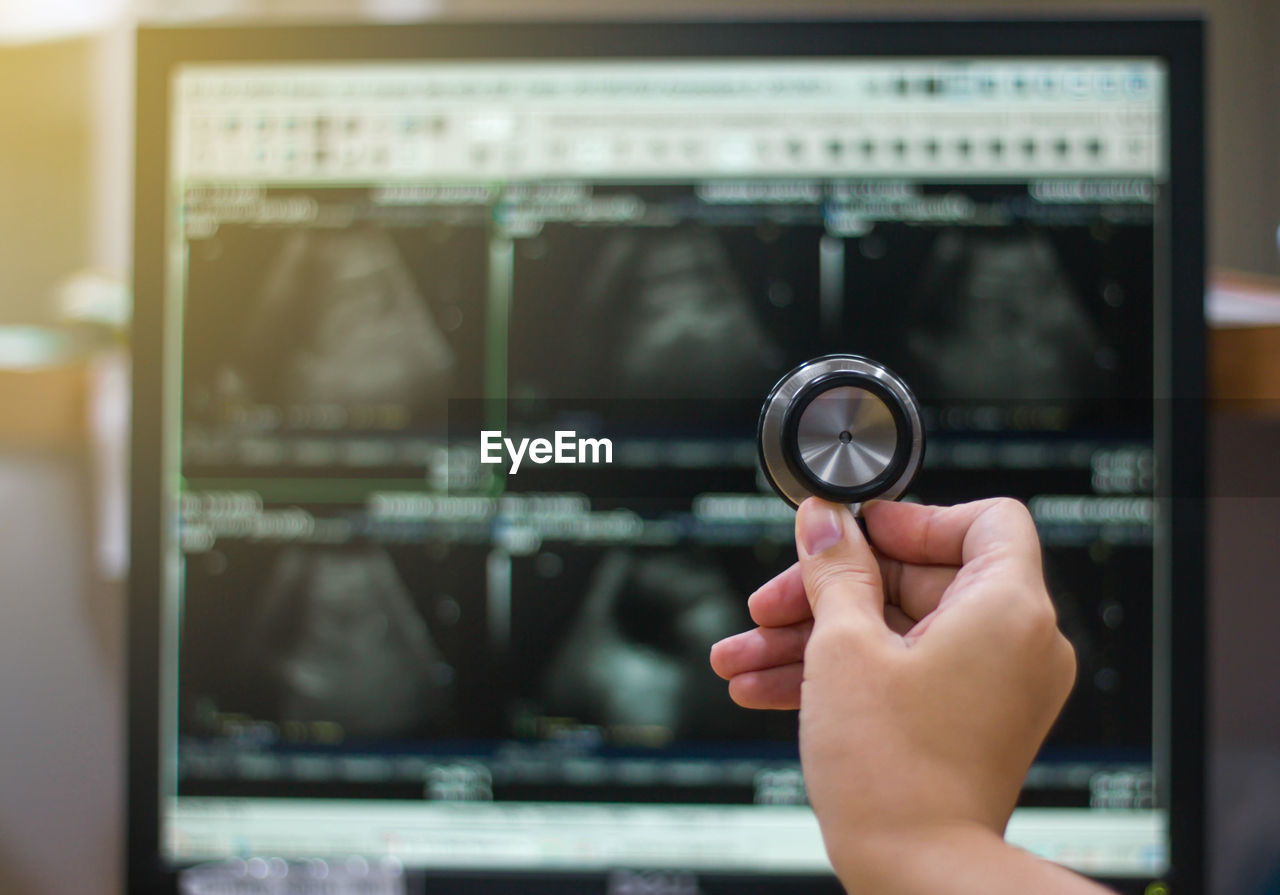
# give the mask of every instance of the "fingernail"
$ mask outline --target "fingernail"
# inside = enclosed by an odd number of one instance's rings
[[[831,505],[814,503],[805,513],[801,514],[799,536],[801,544],[806,554],[813,555],[821,552],[839,542],[843,536],[843,524],[838,510]]]

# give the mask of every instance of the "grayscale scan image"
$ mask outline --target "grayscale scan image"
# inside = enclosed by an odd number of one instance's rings
[[[661,741],[729,738],[742,728],[743,714],[704,672],[705,658],[711,644],[742,629],[745,597],[711,556],[688,550],[639,552],[618,548],[602,553],[590,572],[566,630],[529,631],[526,636],[559,639],[539,679],[537,700],[546,715],[572,718],[582,723],[600,725],[625,737],[626,731],[645,730]]]
[[[817,235],[799,231],[786,237],[798,250],[770,255],[778,269],[753,269],[766,255],[764,236],[754,228],[684,225],[663,227],[596,229],[547,225],[537,238],[517,241],[511,336],[511,393],[513,397],[646,399],[758,399],[794,360],[796,348],[786,340],[800,315],[791,302],[816,291]],[[556,363],[548,364],[544,354],[550,344],[556,345]]]
[[[214,233],[192,242],[189,264],[196,298],[184,316],[185,415],[195,426],[242,422],[247,418],[271,429],[346,426],[386,430],[444,426],[449,397],[478,396],[482,369],[484,244],[479,230],[395,227],[384,223],[359,223],[344,227],[272,227],[222,223]],[[335,217],[358,212],[341,205],[332,212]]]
[[[456,357],[388,236],[377,229],[338,231],[307,230],[289,233],[268,271],[254,315],[247,321],[243,369],[228,365],[220,377],[222,386],[231,391],[242,389],[287,404],[404,404],[448,395]]]
[[[335,722],[352,737],[396,734],[413,730],[444,714],[449,707],[453,674],[384,550],[379,548],[309,549],[294,547],[282,551],[264,584],[260,600],[252,616],[246,620],[243,655],[238,665],[258,671],[251,676],[272,693],[275,705],[271,715],[286,720]]]
[[[975,406],[1098,409],[1122,398],[1123,413],[1140,413],[1151,392],[1151,347],[1134,337],[1150,328],[1151,281],[1142,275],[1144,259],[1150,258],[1149,225],[1134,221],[1099,222],[1072,209],[1043,213],[1008,198],[982,210],[984,219],[1015,221],[1008,226],[911,224],[886,220],[847,241],[844,258],[846,308],[840,349],[876,357],[908,381],[919,398],[931,408]]]
[[[1041,234],[1008,234],[956,229],[938,236],[911,294],[913,324],[906,344],[914,366],[923,375],[927,392],[940,398],[979,401],[1095,397],[1103,375],[1098,363],[1100,337],[1050,240]]]
[[[325,723],[338,740],[437,733],[453,721],[457,679],[456,658],[447,654],[456,638],[463,610],[452,596],[450,613],[433,612],[441,603],[415,581],[411,587],[385,547],[371,544],[325,545],[280,544],[247,548],[237,545],[189,556],[182,661],[186,683],[182,700],[184,733],[222,730],[233,718],[278,726],[287,722]]]
[[[631,396],[680,395],[690,397],[727,398],[755,388],[783,364],[781,350],[752,311],[751,299],[719,238],[707,229],[687,229],[647,234],[626,230],[609,236],[583,286],[581,310],[583,317],[602,333],[614,327],[611,356],[618,394]],[[592,353],[584,353],[583,366],[589,366]]]

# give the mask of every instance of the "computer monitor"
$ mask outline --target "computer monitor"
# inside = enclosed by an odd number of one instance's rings
[[[1011,841],[1130,892],[1200,892],[1203,873],[1202,245],[1201,24],[1188,21],[933,21],[920,20],[144,29],[139,35],[135,415],[130,683],[129,892],[170,890],[180,868],[228,858],[391,856],[428,891],[837,892],[802,782],[793,714],[738,709],[706,663],[711,642],[749,626],[744,597],[794,558],[792,515],[758,470],[754,418],[773,381],[799,362],[831,351],[865,354],[893,368],[920,395],[929,443],[924,466],[905,498],[940,504],[1003,494],[1027,501],[1043,539],[1048,582],[1081,666],[1075,693],[1033,767],[1007,833]],[[560,462],[515,461],[483,431],[516,438],[573,431]]]

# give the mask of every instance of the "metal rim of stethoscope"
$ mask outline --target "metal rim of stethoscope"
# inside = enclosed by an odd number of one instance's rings
[[[909,487],[922,461],[924,449],[924,431],[916,398],[904,381],[882,364],[858,355],[841,354],[824,356],[797,366],[778,381],[764,402],[758,425],[758,453],[763,473],[776,493],[795,508],[809,495],[836,502],[855,504],[874,498],[896,499]],[[846,402],[855,414],[865,395],[873,398],[887,411],[895,432],[888,439],[879,420],[881,431],[871,434],[883,444],[893,441],[888,458],[877,457],[872,474],[855,481],[836,482],[822,478],[804,458],[803,443],[814,441],[815,414],[805,414],[822,395],[837,399],[846,395],[857,400]],[[847,447],[859,439],[846,428],[831,423],[829,432],[817,432],[819,438],[837,439]],[[825,452],[841,450],[833,442]],[[845,394],[833,395],[836,389],[850,389]]]

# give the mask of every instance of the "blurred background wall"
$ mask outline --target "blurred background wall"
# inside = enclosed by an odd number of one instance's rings
[[[660,0],[619,6],[589,0],[137,0],[0,0],[0,893],[119,893],[123,823],[123,508],[111,487],[120,485],[123,411],[119,386],[131,245],[132,26],[139,17],[167,21],[468,17],[732,16],[1018,13],[1046,14],[1045,2],[895,1]],[[1280,699],[1272,633],[1280,628],[1280,471],[1280,418],[1218,413],[1212,431],[1211,520],[1213,827],[1216,893],[1242,895],[1271,891],[1280,857]],[[1208,115],[1210,260],[1214,267],[1280,275],[1280,53],[1280,4],[1272,0],[1208,0],[1199,6],[1209,18]],[[1118,14],[1196,9],[1184,4],[1055,0],[1052,11]],[[61,341],[19,326],[64,324],[76,337]]]
[[[53,313],[49,296],[54,283],[90,262],[93,219],[86,201],[91,194],[91,136],[93,113],[90,90],[94,40],[81,38],[7,47],[0,51],[0,83],[6,85],[0,98],[0,120],[4,121],[5,136],[0,142],[0,196],[4,197],[0,220],[0,281],[3,291],[0,313],[5,321],[48,321]]]

